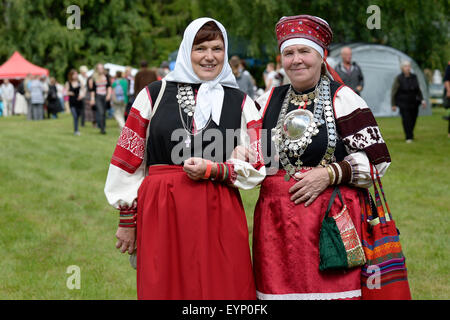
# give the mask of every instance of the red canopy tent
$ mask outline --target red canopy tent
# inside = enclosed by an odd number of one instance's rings
[[[49,70],[35,65],[25,59],[20,53],[16,51],[4,64],[0,66],[0,79],[21,79],[26,78],[27,74],[38,75],[42,75],[49,76]]]

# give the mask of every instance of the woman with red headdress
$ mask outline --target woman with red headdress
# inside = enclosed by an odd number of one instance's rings
[[[254,215],[253,254],[258,299],[336,299],[361,298],[361,268],[357,267],[340,270],[320,270],[319,236],[322,221],[333,191],[338,186],[359,238],[361,234],[361,211],[359,199],[360,188],[368,188],[371,184],[370,167],[374,164],[380,175],[384,174],[391,161],[389,153],[373,115],[364,100],[350,89],[336,80],[340,80],[326,62],[327,51],[332,39],[332,31],[327,22],[320,18],[306,15],[281,18],[275,28],[281,55],[282,66],[291,83],[271,89],[257,100],[263,116],[263,127],[270,137],[262,148],[271,156],[270,161],[265,161],[267,176],[263,182]],[[335,216],[344,206],[337,197],[331,208],[331,214]]]

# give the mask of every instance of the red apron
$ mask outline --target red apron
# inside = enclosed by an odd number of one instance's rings
[[[150,166],[149,174],[144,180],[138,192],[137,239],[137,289],[138,299],[178,299],[182,300],[213,299],[256,299],[251,262],[246,217],[238,190],[220,183],[209,181],[192,181],[179,165]]]
[[[357,298],[361,296],[361,288],[360,279],[361,267],[339,271],[319,271],[319,235],[322,221],[334,187],[328,187],[312,204],[305,208],[304,203],[296,205],[290,198],[289,188],[297,182],[293,179],[286,183],[283,178],[285,171],[281,170],[275,175],[266,177],[262,184],[259,198],[255,209],[253,237],[253,260],[258,299],[342,299]],[[359,236],[361,237],[361,213],[358,195],[358,189],[346,186],[340,186],[341,192]],[[329,214],[340,211],[343,206],[337,198]]]

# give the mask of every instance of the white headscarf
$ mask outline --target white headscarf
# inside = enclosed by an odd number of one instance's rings
[[[228,43],[226,30],[222,24],[214,19],[206,18],[199,18],[191,22],[185,30],[183,39],[180,45],[174,70],[167,75],[164,79],[167,81],[171,81],[185,83],[201,83],[200,87],[197,94],[197,101],[194,114],[194,118],[197,129],[202,129],[207,123],[210,116],[215,123],[219,125],[224,95],[224,91],[222,85],[235,88],[239,88],[228,62]],[[197,33],[202,26],[209,21],[214,21],[221,31],[224,39],[225,54],[223,67],[220,73],[214,80],[206,81],[199,79],[193,70],[191,60],[191,53],[194,39]]]

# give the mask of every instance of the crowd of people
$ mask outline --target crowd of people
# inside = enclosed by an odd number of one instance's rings
[[[106,134],[106,118],[115,118],[120,129],[125,125],[127,114],[134,100],[134,92],[138,92],[145,86],[164,77],[169,71],[169,62],[163,62],[159,68],[149,68],[147,61],[142,61],[140,70],[133,76],[131,67],[126,67],[124,71],[117,71],[113,77],[101,62],[96,65],[92,74],[88,76],[89,68],[83,65],[78,70],[72,69],[68,72],[66,82],[58,83],[54,77],[28,74],[16,87],[6,78],[0,86],[0,116],[5,117],[22,114],[26,115],[28,120],[34,121],[58,118],[58,113],[65,112],[72,114],[74,135],[81,135],[80,127],[84,127],[86,123],[92,123],[93,128],[98,128],[101,134]]]

